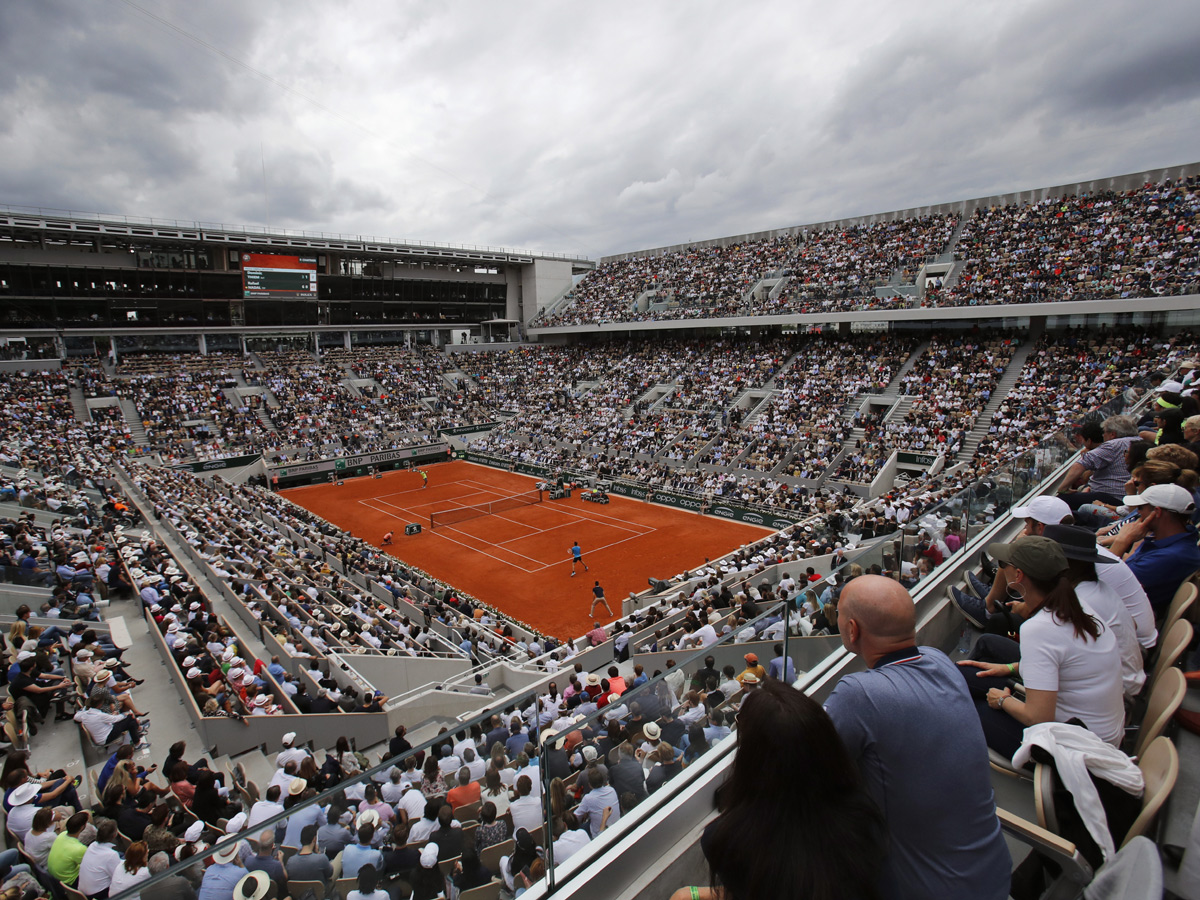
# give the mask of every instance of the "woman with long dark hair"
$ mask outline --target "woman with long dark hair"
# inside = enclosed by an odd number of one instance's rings
[[[886,847],[883,818],[867,794],[861,778],[829,716],[814,699],[771,678],[747,696],[738,714],[738,747],[731,773],[718,795],[720,814],[705,830],[700,843],[711,870],[711,887],[679,889],[671,900],[767,900],[780,897],[792,900],[860,900],[877,897],[876,883]],[[795,777],[797,772],[820,773],[814,778]]]
[[[203,770],[198,778],[190,808],[195,815],[207,824],[216,825],[219,819],[232,817],[240,811],[240,806],[226,800],[220,793],[216,781],[216,775],[210,770]]]
[[[1102,739],[1117,746],[1123,735],[1124,713],[1121,658],[1115,635],[1080,604],[1073,586],[1066,554],[1056,541],[1044,536],[1024,536],[1009,544],[990,544],[986,553],[1006,570],[1007,590],[1014,599],[1013,610],[1023,621],[1020,627],[1020,643],[995,635],[982,635],[970,659],[959,662],[976,705],[989,747],[1009,758],[1018,750],[1025,727],[1044,722],[1078,720]],[[1025,701],[1012,696],[1011,680],[1018,676],[1027,688]]]

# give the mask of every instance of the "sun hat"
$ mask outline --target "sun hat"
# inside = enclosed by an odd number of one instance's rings
[[[1095,532],[1079,526],[1057,525],[1047,525],[1042,535],[1058,543],[1067,558],[1102,564],[1115,564],[1118,560],[1110,556],[1104,556],[1099,553],[1095,538]]]
[[[1071,515],[1071,510],[1065,501],[1053,496],[1042,495],[1034,498],[1025,506],[1019,506],[1012,509],[1013,518],[1022,519],[1031,518],[1045,525],[1059,525],[1065,517]]]
[[[94,679],[96,683],[101,684],[112,678],[112,673],[107,669],[102,669],[95,674]]]
[[[743,675],[741,680],[742,684],[755,684],[759,683],[759,678],[755,673],[751,672]]]
[[[26,782],[13,790],[10,794],[10,802],[12,806],[22,806],[32,801],[40,793],[40,787],[37,783],[31,782]]]
[[[654,722],[649,722],[644,725],[642,730],[645,737],[650,740],[656,740],[660,738],[661,732],[660,726]]]
[[[999,543],[989,544],[986,549],[989,556],[998,562],[1012,565],[1038,580],[1049,581],[1063,574],[1068,568],[1067,558],[1062,548],[1056,541],[1044,536],[1024,536],[1010,543]]]
[[[305,779],[297,777],[297,778],[292,779],[288,787],[288,792],[290,796],[295,796],[304,792],[307,788],[307,783]]]
[[[227,864],[233,861],[238,855],[240,846],[238,842],[234,843],[220,851],[215,852],[211,855],[215,862],[223,864]]]
[[[272,884],[271,876],[264,870],[254,870],[249,872],[240,879],[233,890],[233,900],[262,900],[267,894],[271,888]]]

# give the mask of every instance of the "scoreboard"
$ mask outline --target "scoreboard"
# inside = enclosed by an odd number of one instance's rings
[[[242,256],[243,299],[317,299],[317,258],[312,257],[246,253]]]

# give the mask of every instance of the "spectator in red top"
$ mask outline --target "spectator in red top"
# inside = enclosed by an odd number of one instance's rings
[[[464,766],[457,773],[458,784],[447,793],[446,801],[454,811],[462,806],[477,802],[481,799],[481,788],[478,782],[473,782],[470,777],[470,769]]]
[[[917,547],[918,554],[923,557],[928,558],[935,567],[941,565],[944,560],[942,552],[935,541],[931,540],[929,535],[923,531],[919,534],[919,541]]]
[[[620,676],[618,668],[614,665],[608,669],[608,678],[610,689],[610,693],[614,693],[618,695],[623,694],[627,689],[624,678]]]

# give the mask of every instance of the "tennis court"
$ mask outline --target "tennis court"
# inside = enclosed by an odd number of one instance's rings
[[[765,529],[615,496],[607,506],[582,501],[577,493],[569,499],[537,499],[535,478],[456,460],[427,467],[427,485],[416,472],[391,472],[380,478],[351,479],[342,486],[317,485],[285,490],[282,495],[379,548],[387,531],[393,532],[393,545],[382,549],[546,632],[562,638],[576,636],[592,626],[588,615],[594,580],[599,580],[616,615],[621,597],[645,589],[648,577],[668,577],[762,537]],[[571,545],[578,540],[589,570],[571,577]],[[405,524],[421,523],[421,534],[405,536]]]

